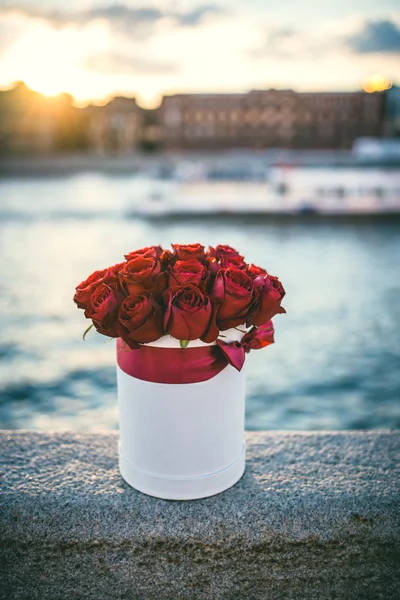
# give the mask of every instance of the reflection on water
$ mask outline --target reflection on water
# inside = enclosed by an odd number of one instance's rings
[[[73,177],[0,181],[0,252],[2,276],[0,280],[0,428],[72,429],[117,428],[116,385],[113,342],[105,343],[103,337],[92,333],[84,343],[81,336],[87,324],[72,302],[74,286],[97,268],[118,262],[127,251],[150,244],[200,241],[205,244],[227,243],[241,249],[247,260],[266,266],[284,282],[287,292],[285,303],[288,315],[276,317],[276,344],[263,351],[251,353],[247,361],[248,396],[247,401],[247,427],[251,429],[327,429],[400,427],[400,279],[398,269],[400,254],[400,223],[395,220],[261,220],[219,219],[153,222],[125,217],[146,184],[138,179],[87,174]]]

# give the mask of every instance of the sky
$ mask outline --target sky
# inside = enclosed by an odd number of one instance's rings
[[[5,88],[22,79],[33,89],[49,95],[64,91],[73,95],[77,104],[102,103],[114,95],[135,96],[139,104],[149,108],[157,106],[164,94],[192,92],[244,92],[252,89],[289,88],[300,91],[359,90],[367,79],[376,74],[400,83],[400,0],[250,0],[67,0],[0,0],[0,87]]]

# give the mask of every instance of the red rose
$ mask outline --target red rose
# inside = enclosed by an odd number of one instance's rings
[[[103,278],[107,271],[106,269],[96,271],[89,276],[86,280],[81,283],[76,287],[76,291],[74,297],[74,302],[77,304],[78,308],[85,309],[88,305],[90,301],[91,296],[96,288],[103,282]]]
[[[143,292],[135,298],[128,296],[123,302],[119,311],[118,320],[122,327],[120,331],[121,336],[128,345],[135,348],[139,344],[152,342],[164,335],[163,324],[163,312],[160,306],[152,301],[148,293]]]
[[[225,261],[229,260],[235,263],[241,260],[242,261],[244,260],[242,255],[241,255],[232,247],[228,245],[218,245],[214,248],[210,246],[207,252],[207,256],[211,258],[213,257],[220,261]]]
[[[116,328],[116,316],[120,303],[112,287],[102,282],[95,290],[92,295],[89,304],[85,310],[85,317],[92,319],[98,332],[111,337],[119,337]]]
[[[158,260],[150,257],[136,257],[126,263],[119,273],[119,277],[122,287],[127,290],[128,294],[134,298],[144,291],[151,291],[157,287],[157,281],[161,272],[161,266]]]
[[[102,282],[108,285],[114,292],[118,302],[121,303],[127,295],[127,291],[122,287],[120,281],[119,274],[122,269],[126,264],[126,262],[122,262],[107,268],[106,272],[103,278]]]
[[[128,261],[138,257],[142,257],[158,259],[163,252],[162,246],[158,245],[156,246],[151,246],[142,248],[131,252],[125,256],[126,260]]]
[[[178,244],[172,244],[173,249],[177,259],[185,261],[190,260],[194,260],[203,261],[205,257],[204,246],[199,243],[186,245]]]
[[[247,268],[247,273],[253,278],[255,278],[261,275],[267,275],[267,271],[264,269],[253,264],[250,264]]]
[[[211,343],[218,337],[219,331],[215,322],[215,310],[208,295],[192,284],[183,287],[177,286],[170,288],[164,292],[163,297],[166,307],[166,311],[164,319],[164,327],[165,331],[175,338],[181,340],[194,340],[199,338],[206,343]]]
[[[233,266],[219,270],[214,282],[212,290],[212,296],[216,299],[219,304],[217,315],[217,325],[222,331],[239,325],[245,323],[248,316],[248,312],[252,305],[255,293],[252,278],[243,271]]]
[[[207,254],[209,261],[209,266],[211,274],[215,276],[221,268],[226,268],[230,266],[234,266],[241,269],[245,269],[247,265],[242,255],[239,254],[236,250],[229,246],[225,245],[219,245],[215,248],[209,247]]]
[[[285,291],[281,283],[278,278],[268,275],[260,275],[254,281],[254,285],[259,293],[256,301],[251,311],[247,320],[247,325],[262,325],[266,323],[277,314],[286,312],[284,308],[280,306],[281,301],[285,295]]]
[[[204,288],[208,278],[208,271],[206,267],[197,260],[182,261],[178,260],[174,265],[169,268],[169,286],[179,285],[183,286],[188,284],[192,284]]]
[[[120,263],[119,263],[107,268],[105,273],[104,276],[103,281],[108,284],[112,282],[116,282],[119,281],[119,273],[124,266],[125,266],[126,262],[125,261]]]
[[[244,269],[247,267],[247,264],[242,256],[238,255],[239,256],[229,256],[225,258],[220,259],[220,263],[221,267],[236,266],[237,268]]]

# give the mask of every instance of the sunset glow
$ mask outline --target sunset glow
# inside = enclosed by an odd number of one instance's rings
[[[144,0],[139,6],[128,1],[108,5],[99,0],[87,3],[70,0],[66,9],[56,0],[38,4],[32,0],[27,0],[22,4],[0,6],[0,26],[2,41],[0,48],[0,88],[8,87],[17,81],[25,81],[29,87],[46,95],[54,95],[64,91],[72,95],[78,104],[103,101],[114,95],[135,96],[144,107],[157,106],[162,95],[183,92],[244,92],[252,89],[289,88],[299,91],[359,90],[363,83],[366,91],[384,90],[400,79],[400,16],[391,9],[392,0],[382,0],[379,11],[368,12],[361,1],[350,12],[340,0],[327,0],[311,12],[301,5],[289,12],[277,6],[270,11],[258,0],[239,0],[233,5],[223,0],[217,4],[195,4],[188,0],[166,6],[162,3],[154,4]]]
[[[363,87],[364,91],[370,93],[383,91],[392,87],[392,82],[385,77],[379,74],[375,74],[369,78],[364,82]]]

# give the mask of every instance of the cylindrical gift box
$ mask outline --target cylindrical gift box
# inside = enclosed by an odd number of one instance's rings
[[[119,464],[121,475],[129,485],[146,494],[164,499],[179,500],[199,499],[220,493],[235,484],[243,475],[245,468],[244,417],[245,407],[245,380],[243,370],[238,371],[229,364],[209,380],[192,383],[156,383],[131,376],[117,365],[118,396],[120,429],[119,454]],[[145,345],[149,348],[169,348],[171,352],[184,352],[185,360],[190,361],[190,349],[209,345],[197,340],[191,342],[186,350],[179,349],[179,341],[165,335],[156,342]],[[241,340],[242,334],[236,330],[229,330],[224,333],[224,341]],[[136,350],[129,350],[134,361]]]

